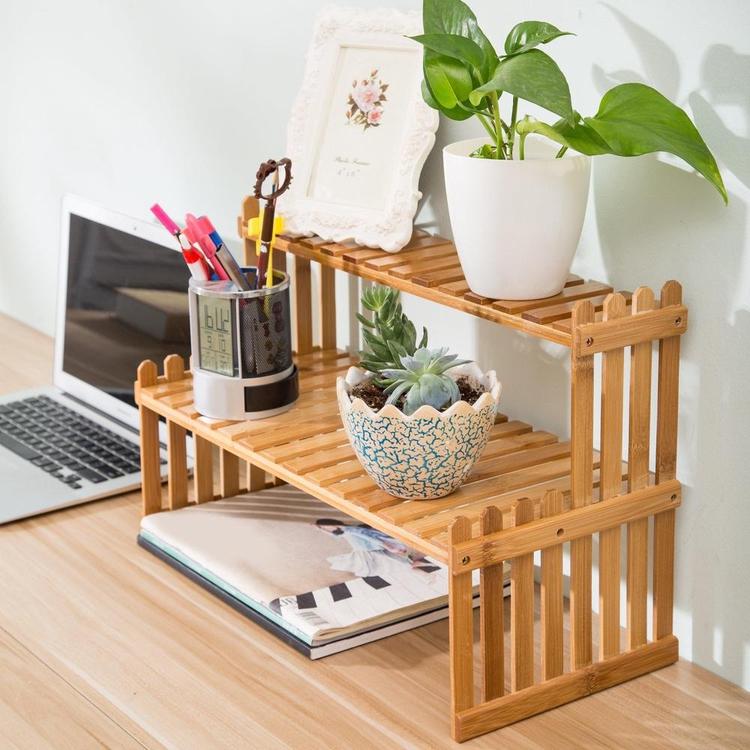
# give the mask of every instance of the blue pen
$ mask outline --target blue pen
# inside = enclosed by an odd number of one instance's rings
[[[213,226],[208,218],[204,216],[200,220],[208,230],[208,235],[216,249],[215,254],[227,274],[236,286],[243,291],[250,291],[251,287],[240,267],[218,233]]]

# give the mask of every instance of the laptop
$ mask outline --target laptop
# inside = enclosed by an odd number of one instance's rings
[[[190,349],[187,292],[189,272],[179,252],[161,227],[109,211],[74,196],[65,196],[63,208],[53,386],[0,396],[0,524],[140,487],[138,416],[133,389],[137,366],[145,358],[160,364],[165,356],[174,352],[187,359]],[[161,459],[165,468],[165,425],[160,423]]]

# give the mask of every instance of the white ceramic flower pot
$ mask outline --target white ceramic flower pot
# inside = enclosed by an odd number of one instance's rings
[[[446,146],[443,151],[447,199],[454,240],[467,283],[475,294],[496,299],[539,299],[559,293],[565,284],[580,237],[586,210],[590,178],[590,157],[568,152],[563,158],[554,159],[558,145],[528,137],[524,160],[498,160],[471,158],[469,154],[488,140],[480,138],[462,141]]]
[[[461,400],[442,413],[430,406],[422,406],[409,416],[393,405],[387,405],[376,412],[359,398],[350,398],[351,388],[372,376],[357,367],[350,368],[345,378],[337,378],[337,392],[340,412],[348,437],[363,467],[381,489],[397,497],[411,499],[425,499],[441,497],[452,492],[464,481],[484,449],[494,422],[501,389],[494,370],[483,373],[475,363],[455,367],[449,374],[453,379],[464,375],[482,384],[487,389],[473,405]]]

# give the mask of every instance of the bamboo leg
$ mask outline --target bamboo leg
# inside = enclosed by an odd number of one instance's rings
[[[621,461],[622,457],[623,383],[624,349],[620,348],[603,353],[601,406],[601,451],[600,474],[601,500],[604,501],[619,494],[622,482]],[[599,538],[600,549],[599,562],[600,635],[600,660],[606,659],[620,652],[620,551],[621,543],[620,526],[600,531]],[[603,321],[609,321],[624,317],[627,313],[625,300],[621,294],[609,294],[603,304]]]
[[[542,664],[542,679],[546,681],[563,673],[563,571],[562,567],[563,557],[562,544],[542,550],[541,555],[541,606],[542,640],[541,660]],[[556,516],[563,512],[563,496],[560,490],[548,490],[542,501],[542,517]]]
[[[286,272],[287,268],[287,253],[282,251],[277,248],[274,248],[273,253],[273,266],[275,271],[279,271]]]
[[[324,350],[336,348],[336,307],[335,284],[335,269],[321,265],[321,282],[320,299],[321,321],[321,348]]]
[[[652,342],[644,342],[631,347],[628,478],[629,493],[647,486],[649,461],[652,352]],[[647,624],[648,548],[648,519],[644,518],[629,523],[627,529],[627,602],[628,648],[633,649],[646,643],[647,637]],[[645,286],[635,290],[632,300],[632,314],[653,310],[655,305],[653,291]]]
[[[312,308],[311,275],[310,261],[295,255],[295,265],[294,286],[296,309],[296,351],[299,355],[308,353],[312,351]]]
[[[254,492],[262,490],[265,488],[266,475],[265,471],[254,465],[248,462],[246,465],[246,479],[247,487],[249,492]]]
[[[593,489],[593,355],[577,357],[574,354],[571,367],[571,503],[574,508],[591,504]],[[592,542],[590,536],[571,541],[570,548],[571,567],[570,578],[571,668],[574,670],[592,663],[591,579],[592,557]],[[592,303],[585,300],[578,303],[574,309],[572,320],[573,331],[578,326],[594,321],[594,309]]]
[[[678,335],[660,341],[659,349],[656,475],[656,483],[676,477],[677,426],[678,410],[680,339]],[[659,639],[672,633],[673,625],[674,548],[675,510],[670,510],[654,516],[653,623],[653,639]],[[661,294],[661,307],[682,303],[682,288],[676,281],[669,281],[663,286]]]
[[[457,713],[473,706],[474,700],[473,675],[473,620],[471,571],[457,574],[449,573],[449,626],[452,732],[455,739],[457,731],[456,720]],[[449,528],[449,538],[452,545],[471,539],[471,523],[466,517],[457,517]]]
[[[504,579],[503,562],[480,569],[480,636],[482,659],[482,700],[486,701],[503,695],[504,689],[504,626],[503,622],[504,606]],[[502,514],[498,507],[490,506],[483,511],[480,520],[480,529],[482,536],[503,530]]]
[[[198,435],[194,435],[195,459],[194,472],[195,492],[196,502],[200,503],[213,500],[214,496],[213,473],[213,463],[212,446],[210,442]]]
[[[238,494],[240,490],[239,477],[239,458],[231,452],[222,449],[220,452],[220,481],[221,495],[223,498],[232,497]]]
[[[157,414],[141,405],[139,409],[140,425],[140,446],[143,516],[161,511],[161,487],[158,418]],[[149,360],[145,360],[138,366],[136,388],[153,386],[157,381],[157,369],[155,363]]]
[[[534,679],[534,601],[533,552],[511,560],[511,689],[513,692],[532,686]],[[534,520],[533,502],[527,498],[521,498],[513,507],[514,526],[518,526]]]
[[[168,420],[167,425],[168,473],[168,502],[170,510],[178,509],[187,505],[187,479],[188,481],[186,450],[186,431],[183,427]],[[184,379],[184,362],[179,355],[173,354],[166,357],[164,361],[164,370],[166,379],[169,383]]]

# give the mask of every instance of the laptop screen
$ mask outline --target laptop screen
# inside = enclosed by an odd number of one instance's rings
[[[189,272],[180,254],[142,238],[76,215],[70,214],[69,253],[63,351],[63,371],[129,404],[134,405],[133,383],[141,360],[150,359],[160,365],[166,355],[177,352],[187,360],[190,349],[187,291]]]

